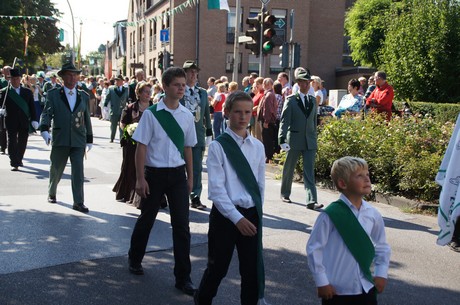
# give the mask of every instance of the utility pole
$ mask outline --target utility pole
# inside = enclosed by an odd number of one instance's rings
[[[240,10],[241,10],[240,5],[240,0],[236,0],[236,10],[235,15],[236,13],[235,24],[235,29],[234,46],[233,67],[233,74],[232,79],[233,81],[238,83],[238,78],[239,58],[239,36],[240,32],[239,27],[241,21],[240,18],[241,17]]]

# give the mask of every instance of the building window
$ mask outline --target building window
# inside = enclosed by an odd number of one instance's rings
[[[275,27],[276,35],[273,39],[276,45],[281,45],[286,41],[287,41],[286,37],[287,21],[287,10],[283,9],[273,9],[272,11],[272,15],[274,15],[277,19]]]
[[[234,54],[233,52],[231,53],[226,53],[226,68],[225,66],[226,72],[233,72],[234,60]],[[238,69],[238,73],[241,73],[242,69],[242,53],[239,53],[239,60]]]
[[[272,74],[276,74],[280,72],[283,72],[283,69],[280,64],[280,60],[279,55],[271,55],[269,56],[270,62],[270,73]]]
[[[228,13],[227,30],[226,41],[229,45],[234,43],[235,35],[236,12],[236,7],[230,7],[230,11]],[[243,31],[243,22],[242,24],[243,16],[243,8],[240,9],[241,14],[240,19],[240,23],[239,27],[240,27],[238,34]]]
[[[254,72],[259,73],[259,65],[260,59],[253,54],[249,54],[248,59],[248,73]]]

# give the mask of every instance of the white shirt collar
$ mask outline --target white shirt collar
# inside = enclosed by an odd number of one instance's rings
[[[179,106],[175,109],[171,109],[166,106],[164,102],[163,98],[161,98],[157,105],[157,111],[163,110],[163,109],[173,114],[177,111],[181,111],[187,113],[190,111],[186,108],[180,103],[179,102]]]
[[[248,141],[252,142],[254,138],[251,136],[248,130],[246,130],[246,137],[244,138],[237,134],[232,130],[228,127],[227,128],[225,131],[227,133],[234,139],[236,143],[240,146],[246,142],[247,141]]]
[[[73,95],[74,94],[78,93],[76,92],[76,88],[70,89],[64,86],[64,90],[66,95],[69,95],[69,92],[72,91],[73,91]]]

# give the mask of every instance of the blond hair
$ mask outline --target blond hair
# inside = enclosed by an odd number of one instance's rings
[[[338,181],[341,179],[348,183],[349,178],[352,173],[359,169],[368,169],[368,164],[364,159],[356,157],[349,156],[345,156],[335,161],[334,162],[331,169],[331,177],[335,186],[336,186],[339,191],[342,191],[338,185]]]

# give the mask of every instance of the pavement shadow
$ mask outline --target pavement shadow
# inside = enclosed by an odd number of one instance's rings
[[[384,217],[384,219],[385,227],[390,228],[392,228],[400,230],[413,231],[417,231],[426,232],[437,236],[439,232],[440,231],[438,231],[426,226],[416,224],[409,221],[404,221],[392,218],[386,217]]]

